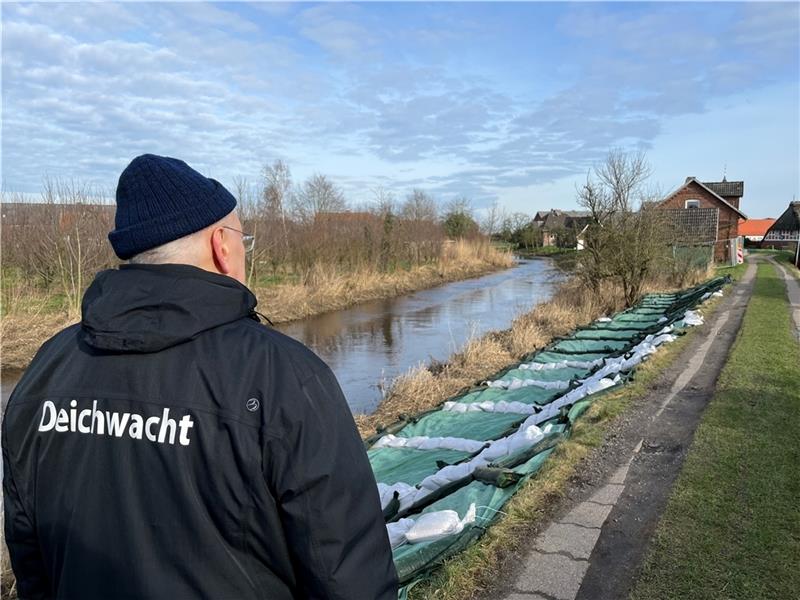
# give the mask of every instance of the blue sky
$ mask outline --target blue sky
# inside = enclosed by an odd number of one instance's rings
[[[744,179],[743,211],[752,217],[777,216],[800,190],[800,4],[791,3],[414,3],[136,3],[2,4],[2,189],[36,194],[45,176],[66,177],[113,189],[120,172],[132,157],[147,152],[175,156],[231,187],[236,176],[257,182],[262,166],[280,157],[288,163],[296,181],[318,172],[331,176],[352,203],[368,202],[379,185],[401,197],[414,186],[427,190],[443,203],[462,194],[480,211],[495,200],[509,212],[575,207],[575,186],[611,147],[644,148],[654,168],[653,185],[667,193],[691,174],[703,180]]]

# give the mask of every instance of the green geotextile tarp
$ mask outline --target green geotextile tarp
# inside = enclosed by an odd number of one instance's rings
[[[601,359],[607,357],[608,353],[601,352],[577,354],[571,353],[561,353],[547,350],[549,351],[543,351],[535,355],[532,362],[547,363],[556,363],[566,361],[574,361],[589,362],[597,359]]]
[[[440,468],[436,463],[440,461],[449,464],[454,464],[462,461],[471,455],[469,452],[445,449],[422,450],[410,448],[388,448],[368,449],[368,456],[376,481],[390,485],[401,482],[411,485],[417,485],[426,477],[437,472]]]
[[[470,392],[456,400],[458,403],[471,403],[488,401],[495,402],[502,400],[509,402],[521,402],[527,404],[532,404],[543,405],[547,404],[557,397],[564,393],[564,390],[549,390],[533,386],[529,386],[512,390],[506,390],[499,388],[489,388]]]
[[[566,368],[541,370],[523,369],[519,368],[510,370],[495,379],[505,380],[518,379],[524,380],[529,379],[539,381],[569,381],[575,378],[584,378],[591,373],[590,369],[573,368],[568,367]]]
[[[630,341],[611,340],[571,339],[557,342],[552,348],[553,351],[560,352],[584,354],[582,353],[604,352],[613,352],[624,349],[630,345]]]
[[[656,315],[651,315],[649,314],[643,315],[635,313],[624,313],[616,316],[612,318],[612,321],[618,323],[624,323],[657,324],[662,316]]]
[[[648,315],[653,316],[651,315],[663,316],[664,312],[664,309],[669,307],[639,307],[624,314]]]
[[[646,298],[641,302],[640,306],[650,308],[660,308],[664,309],[669,308],[676,302],[676,298],[667,299],[667,298],[657,298]]]
[[[592,329],[584,329],[576,331],[573,335],[573,339],[602,339],[628,341],[633,341],[638,339],[641,335],[641,331],[637,329],[611,330]]]
[[[569,428],[591,404],[623,383],[624,377],[620,383],[576,403],[550,421],[554,432],[540,446],[524,449],[493,467],[508,468],[524,477],[520,481],[505,488],[468,478],[440,491],[440,497],[430,496],[430,503],[422,509],[411,507],[408,516],[414,518],[420,514],[448,509],[456,511],[462,519],[472,502],[477,506],[477,521],[458,534],[434,542],[401,545],[392,552],[401,582],[400,600],[405,599],[409,589],[446,558],[464,549],[481,535],[527,478],[536,472],[552,451],[546,448],[530,459],[531,453],[556,443],[569,432]],[[703,294],[719,288],[727,280],[719,278],[680,294],[647,295],[638,306],[613,316],[610,321],[596,322],[526,358],[523,362],[554,363],[565,361],[587,362],[622,354],[640,341],[645,334],[654,332],[669,321],[680,328],[683,312],[699,302]],[[455,437],[487,441],[511,434],[529,414],[473,411],[464,413],[438,410],[413,419],[395,433],[400,437],[426,436],[433,437]],[[470,453],[448,450],[420,450],[400,448],[372,448],[368,454],[378,482],[389,484],[400,482],[415,485],[445,464],[454,464],[470,458]],[[451,399],[457,403],[496,402],[501,400],[543,406],[569,391],[565,389],[549,390],[534,385],[516,389],[484,388],[471,390]],[[488,378],[492,380],[532,379],[542,381],[574,381],[589,376],[596,369],[568,368],[538,370],[522,369],[516,364]]]
[[[476,522],[466,528],[459,534],[431,542],[401,545],[392,552],[401,584],[407,583],[412,579],[423,574],[441,559],[452,554],[466,546],[465,541],[470,542],[479,537],[490,523],[498,517],[498,513],[524,482],[539,469],[552,451],[550,448],[511,470],[524,476],[517,484],[504,488],[500,488],[478,481],[474,481],[426,507],[420,514],[444,510],[453,510],[463,518],[473,502],[476,506]]]
[[[645,331],[659,324],[657,320],[655,324],[648,322],[613,321],[595,322],[582,331],[626,331],[632,330]]]
[[[433,437],[458,437],[482,441],[495,439],[503,434],[513,425],[525,419],[527,415],[512,413],[480,412],[468,412],[462,413],[446,411],[437,411],[424,416],[415,423],[410,423],[397,433],[398,437],[428,436]]]

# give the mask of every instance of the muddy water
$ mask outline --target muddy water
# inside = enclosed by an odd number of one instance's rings
[[[415,365],[433,360],[444,360],[463,345],[471,336],[478,336],[488,331],[507,328],[515,315],[550,297],[555,284],[564,277],[551,259],[522,260],[516,267],[478,278],[457,282],[395,298],[369,302],[351,308],[276,326],[280,330],[310,346],[334,371],[354,413],[368,413],[374,410],[382,398],[382,392],[395,377]],[[5,376],[2,381],[2,402],[3,408],[17,378]],[[269,306],[260,309],[268,315]]]

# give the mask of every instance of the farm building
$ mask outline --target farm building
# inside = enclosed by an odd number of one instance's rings
[[[761,248],[770,248],[790,250],[794,250],[797,263],[798,247],[800,243],[800,201],[792,201],[786,210],[772,225],[766,233],[761,243]]]
[[[570,246],[574,245],[575,238],[583,231],[590,221],[591,217],[589,211],[568,211],[557,209],[552,209],[548,211],[538,211],[534,217],[533,223],[542,233],[542,246],[558,246],[561,238],[569,238]]]
[[[724,177],[722,182],[701,182],[694,177],[687,177],[683,185],[659,203],[659,208],[670,211],[675,228],[676,241],[694,244],[713,245],[713,257],[717,262],[730,261],[731,240],[736,240],[739,235],[738,227],[740,219],[747,219],[746,215],[739,209],[744,187],[744,181],[727,181]]]

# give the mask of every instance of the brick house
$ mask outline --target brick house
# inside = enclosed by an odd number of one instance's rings
[[[744,185],[743,181],[727,181],[724,177],[721,182],[701,182],[694,177],[687,177],[685,183],[659,203],[659,208],[671,209],[676,218],[676,223],[688,223],[696,221],[693,214],[683,212],[701,209],[704,223],[708,223],[713,215],[716,222],[716,230],[712,231],[715,239],[702,240],[702,243],[714,244],[714,260],[721,262],[730,260],[730,240],[738,238],[739,234],[738,229],[739,220],[748,218],[740,209]]]

